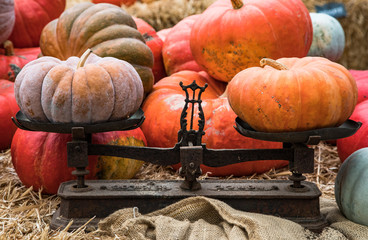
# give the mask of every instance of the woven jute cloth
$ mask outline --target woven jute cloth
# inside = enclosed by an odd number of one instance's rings
[[[191,197],[178,202],[160,210],[144,215],[140,215],[134,208],[121,209],[112,214],[100,222],[97,233],[103,236],[118,237],[122,239],[147,240],[155,239],[160,240],[222,240],[253,239],[257,240],[280,239],[309,239],[307,240],[315,239],[322,240],[335,239],[368,239],[368,227],[353,223],[342,216],[334,201],[321,199],[321,212],[326,218],[330,225],[323,230],[322,233],[316,234],[291,221],[274,216],[238,211],[221,201],[204,197]]]

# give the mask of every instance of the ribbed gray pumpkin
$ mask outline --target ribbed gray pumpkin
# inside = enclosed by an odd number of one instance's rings
[[[16,100],[22,112],[30,119],[40,122],[69,123],[96,123],[126,119],[138,110],[143,100],[143,86],[138,74],[132,65],[122,60],[110,57],[101,58],[87,50],[85,54],[79,59],[78,57],[70,57],[65,62],[53,57],[41,57],[25,65],[16,78],[14,87]]]
[[[13,0],[1,0],[0,3],[0,44],[7,40],[11,33],[15,22],[14,2]]]
[[[145,40],[138,30],[132,17],[124,10],[114,5],[102,3],[96,4],[86,2],[75,5],[63,12],[59,18],[49,23],[43,30],[41,35],[40,44],[41,51],[44,56],[52,56],[64,60],[72,56],[80,57],[87,49],[91,49],[96,54],[101,57],[105,57],[109,56],[124,60],[133,65],[142,80],[145,93],[150,92],[152,88],[154,79],[152,71],[153,61],[153,55],[149,47],[145,44]]]

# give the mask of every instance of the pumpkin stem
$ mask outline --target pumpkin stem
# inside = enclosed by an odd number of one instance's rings
[[[84,65],[88,57],[92,52],[92,50],[91,49],[87,49],[82,55],[77,65],[77,68],[84,67]]]
[[[264,58],[260,60],[260,65],[262,68],[267,65],[272,67],[278,70],[289,70],[289,68],[283,64],[272,59],[268,58]]]
[[[8,40],[6,40],[3,44],[5,51],[5,56],[14,56],[14,47],[12,42]]]
[[[231,0],[232,5],[234,9],[239,9],[244,5],[242,1],[243,0]]]

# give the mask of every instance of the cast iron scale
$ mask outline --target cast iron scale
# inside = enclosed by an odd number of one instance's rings
[[[178,133],[178,143],[172,148],[161,148],[126,146],[98,145],[91,143],[91,134],[101,132],[133,129],[139,127],[144,120],[144,112],[140,109],[128,119],[120,121],[95,124],[68,124],[40,123],[29,120],[22,112],[18,112],[14,121],[18,127],[25,130],[64,133],[72,133],[72,141],[67,143],[68,166],[77,168],[72,172],[78,180],[61,183],[57,194],[61,199],[60,207],[53,216],[51,228],[63,228],[73,219],[73,224],[69,230],[76,229],[95,216],[89,225],[93,227],[97,226],[98,221],[118,209],[130,207],[137,207],[141,213],[147,213],[164,207],[185,198],[193,196],[204,196],[221,200],[238,210],[274,215],[292,220],[314,231],[319,231],[328,224],[320,214],[319,201],[320,191],[316,185],[306,181],[302,173],[314,173],[314,150],[307,145],[317,145],[322,140],[343,138],[354,134],[362,124],[349,120],[339,127],[319,129],[301,132],[275,133],[258,132],[253,129],[245,122],[236,117],[236,131],[245,136],[262,140],[283,142],[283,149],[208,149],[201,141],[204,132],[205,118],[201,105],[201,95],[207,86],[200,87],[194,82],[187,86],[180,85],[186,94],[185,105],[182,112],[180,121],[181,129]],[[85,180],[84,176],[88,174],[88,155],[101,155],[131,158],[159,165],[170,165],[181,163],[182,167],[180,171],[185,180]],[[219,167],[242,162],[258,160],[288,160],[291,173],[288,180],[197,180],[201,173],[200,163],[211,167]],[[187,131],[187,111],[190,106],[193,112],[195,104],[198,108],[198,130],[193,129],[193,113],[190,118],[190,127]],[[192,98],[189,97],[188,88],[193,91]],[[196,90],[199,90],[196,98]]]

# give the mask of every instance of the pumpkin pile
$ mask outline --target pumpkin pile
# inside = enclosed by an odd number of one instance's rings
[[[92,124],[126,119],[141,107],[146,115],[139,134],[127,132],[107,133],[98,141],[100,134],[95,134],[95,143],[122,144],[170,148],[175,145],[180,127],[180,117],[186,95],[178,84],[190,85],[195,79],[198,85],[209,84],[202,96],[202,105],[205,117],[205,134],[201,140],[208,148],[223,149],[257,149],[282,148],[282,143],[256,140],[242,136],[233,128],[237,115],[258,131],[272,132],[299,131],[341,125],[353,113],[360,91],[350,72],[341,65],[334,62],[341,54],[341,49],[335,54],[336,45],[322,46],[321,52],[311,54],[311,46],[320,46],[313,18],[301,0],[217,0],[202,13],[186,17],[170,28],[158,31],[141,19],[130,15],[123,9],[136,1],[113,0],[84,2],[65,9],[65,1],[44,1],[40,6],[53,13],[39,21],[31,34],[24,33],[23,42],[15,37],[21,30],[32,29],[25,23],[17,23],[15,18],[16,29],[4,39],[5,44],[4,55],[18,55],[17,48],[37,49],[37,55],[26,57],[31,61],[22,63],[13,63],[18,67],[5,70],[1,74],[15,80],[13,97],[21,110],[28,118],[39,122]],[[29,132],[18,130],[14,138],[11,148],[14,166],[23,183],[36,189],[43,188],[45,192],[54,193],[61,182],[71,179],[70,169],[66,168],[65,143],[70,140],[70,135]],[[265,172],[273,168],[280,168],[287,165],[288,161],[277,160],[273,161],[255,161],[216,168],[201,166],[204,173],[214,176],[242,176]],[[90,157],[90,178],[131,178],[143,163],[138,161],[120,163],[114,160],[103,162]],[[9,15],[21,0],[7,3],[3,10]],[[18,109],[14,109],[5,118],[10,119]],[[198,120],[198,111],[194,108],[194,122]],[[49,152],[52,144],[56,146],[54,152]],[[26,149],[24,141],[32,141]]]

